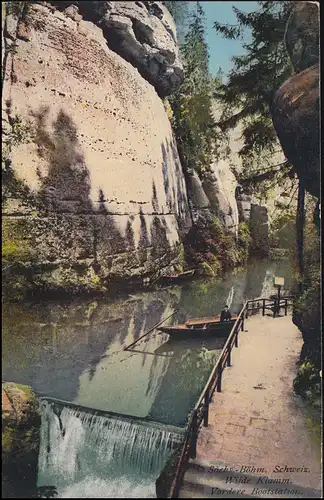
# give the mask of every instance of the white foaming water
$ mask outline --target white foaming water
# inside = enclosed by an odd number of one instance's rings
[[[71,408],[44,401],[42,405],[42,421],[38,473],[38,486],[56,486],[60,498],[93,498],[97,497],[128,498],[155,498],[155,481],[170,454],[181,441],[182,436],[164,429],[87,413],[75,408]]]
[[[267,270],[263,281],[262,286],[261,297],[269,297],[272,292],[273,294],[274,289],[273,282],[274,275],[273,270]]]
[[[114,498],[155,498],[155,483],[151,480],[142,480],[138,479],[136,484],[132,481],[128,480],[126,476],[110,481],[106,481],[90,476],[84,480],[69,486],[63,490],[60,496],[62,498],[105,498],[109,497]]]
[[[230,308],[232,304],[234,295],[234,287],[233,285],[230,291],[226,301],[226,306],[227,304],[228,308]]]

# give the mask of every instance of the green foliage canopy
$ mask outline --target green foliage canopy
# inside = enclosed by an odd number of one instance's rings
[[[245,55],[233,57],[234,67],[229,73],[228,82],[222,85],[214,95],[223,104],[223,111],[218,126],[225,131],[229,131],[238,125],[242,125],[242,132],[243,146],[239,152],[243,166],[242,178],[249,177],[251,182],[255,178],[257,185],[261,182],[272,180],[277,183],[279,178],[286,177],[291,168],[288,162],[272,167],[274,154],[281,151],[280,145],[274,129],[269,108],[273,93],[294,73],[285,45],[284,36],[287,22],[293,2],[289,1],[259,1],[259,9],[250,13],[246,13],[235,7],[232,7],[237,19],[237,25],[222,24],[215,21],[214,26],[217,32],[227,39],[242,39],[247,32],[251,32],[251,40],[242,44],[245,50]]]
[[[169,99],[173,113],[172,123],[176,138],[179,152],[184,169],[193,168],[200,174],[209,168],[215,151],[215,123],[212,111],[212,94],[216,87],[218,81],[210,76],[208,66],[209,60],[208,47],[205,40],[204,11],[198,1],[190,16],[190,27],[185,36],[184,42],[181,47],[181,54],[184,66],[185,76],[183,84]]]

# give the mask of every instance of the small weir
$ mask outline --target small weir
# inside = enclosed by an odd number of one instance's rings
[[[121,416],[117,418],[82,408],[72,405],[66,406],[56,401],[42,400],[42,411],[41,440],[39,458],[38,486],[56,486],[59,498],[88,498],[103,497],[126,498],[129,494],[133,497],[150,498],[155,497],[155,481],[172,451],[181,444],[183,438],[181,434],[182,430],[148,421]]]

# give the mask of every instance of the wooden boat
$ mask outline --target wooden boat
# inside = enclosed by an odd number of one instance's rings
[[[174,338],[185,338],[190,337],[215,335],[216,336],[225,336],[229,334],[233,327],[237,318],[235,315],[230,321],[220,323],[220,316],[217,316],[213,318],[201,318],[188,320],[186,323],[182,324],[163,326],[158,327],[162,332],[167,333]]]
[[[154,352],[156,354],[176,353],[178,352],[183,353],[184,350],[200,350],[203,346],[209,350],[221,350],[223,347],[226,340],[223,336],[208,336],[182,337],[182,338],[170,336],[168,340],[157,348]]]
[[[176,274],[165,276],[161,276],[158,280],[159,282],[166,283],[174,283],[184,281],[190,278],[195,274],[195,270],[189,270],[184,272]]]

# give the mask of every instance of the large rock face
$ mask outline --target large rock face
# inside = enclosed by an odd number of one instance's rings
[[[237,184],[236,178],[224,161],[210,165],[212,170],[205,175],[203,183],[204,189],[207,196],[214,211],[229,231],[237,236],[239,220],[238,206],[235,197],[235,191]]]
[[[284,152],[287,158],[294,166],[300,179],[304,181],[306,190],[314,196],[319,197],[320,191],[320,131],[319,108],[319,64],[315,65],[292,77],[282,85],[275,95],[271,107],[272,118],[274,126]]]
[[[287,23],[285,37],[286,45],[293,67],[297,74],[319,62],[319,27],[320,23],[319,10],[319,2],[308,1],[310,2],[297,1],[295,4]]]
[[[319,125],[319,15],[319,2],[295,2],[294,7],[288,20],[285,37],[287,49],[296,74],[286,81],[275,94],[271,106],[271,112],[274,126],[284,152],[287,158],[294,166],[300,179],[304,182],[306,190],[314,196],[319,197],[320,189],[320,153],[319,146],[320,142]]]
[[[161,96],[169,95],[181,84],[184,76],[183,68],[179,58],[179,51],[177,43],[175,24],[169,12],[160,2],[148,1],[144,2],[114,1],[80,1],[62,2],[50,2],[78,22],[82,17],[86,20],[91,21],[101,28],[110,48],[111,48],[138,69],[141,74],[153,85]]]
[[[89,287],[96,290],[113,277],[142,276],[178,260],[180,253],[180,234],[188,229],[190,222],[185,183],[172,132],[163,104],[152,85],[145,80],[134,66],[108,48],[103,31],[92,23],[79,18],[73,19],[49,4],[32,4],[18,23],[11,15],[6,18],[5,37],[6,48],[3,111],[6,155],[4,232],[5,236],[6,260],[15,260],[15,253],[25,250],[18,260],[25,263],[31,281],[47,288]],[[104,10],[109,2],[97,2]],[[85,7],[96,2],[81,2]],[[30,277],[31,265],[34,274]]]

